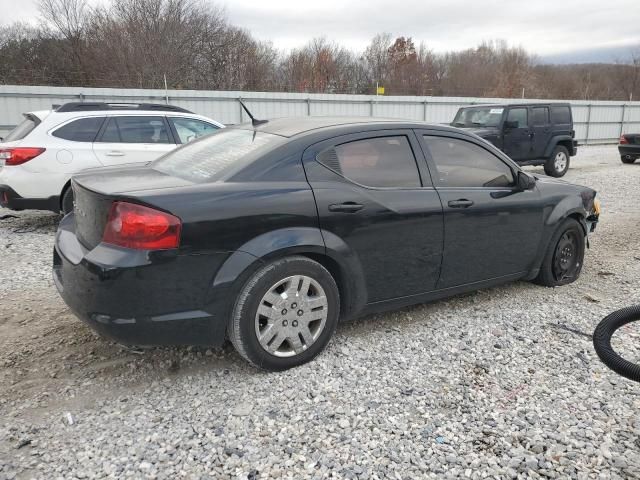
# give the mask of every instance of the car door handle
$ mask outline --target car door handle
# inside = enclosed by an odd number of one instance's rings
[[[359,211],[365,207],[360,204],[353,202],[345,202],[340,204],[330,204],[327,209],[331,212],[354,213]]]
[[[458,200],[453,200],[448,202],[448,206],[452,208],[466,208],[470,207],[474,205],[474,202],[470,200],[464,199],[460,199]]]
[[[119,151],[110,151],[105,154],[107,156],[117,157],[122,156],[126,155],[124,154],[126,153]]]

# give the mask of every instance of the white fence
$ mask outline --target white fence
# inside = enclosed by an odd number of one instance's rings
[[[384,96],[329,94],[239,92],[221,91],[165,90],[23,86],[0,85],[0,136],[4,135],[21,120],[23,112],[50,109],[52,105],[75,101],[87,101],[171,103],[228,124],[240,123],[248,120],[237,100],[241,97],[257,118],[270,118],[288,116],[360,116],[398,118],[405,118],[433,123],[446,123],[451,121],[460,106],[483,103],[525,103],[537,101],[532,99],[516,99],[450,97]],[[623,132],[640,132],[640,102],[592,101],[571,101],[577,140],[581,143],[615,143]]]

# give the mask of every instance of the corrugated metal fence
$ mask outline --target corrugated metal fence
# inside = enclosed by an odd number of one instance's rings
[[[436,123],[450,122],[460,106],[482,103],[520,103],[537,101],[532,99],[521,100],[492,98],[392,96],[347,95],[337,94],[276,93],[215,91],[168,90],[95,88],[22,86],[0,85],[0,137],[5,134],[20,121],[22,112],[50,109],[52,105],[73,101],[87,101],[171,103],[228,124],[240,123],[248,120],[237,101],[241,97],[257,118],[270,118],[288,116],[334,116],[339,115],[405,118]],[[632,131],[640,133],[640,102],[590,101],[571,101],[577,139],[581,143],[615,143],[621,134]]]

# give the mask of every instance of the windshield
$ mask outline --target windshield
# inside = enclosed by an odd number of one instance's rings
[[[3,140],[5,142],[15,141],[20,140],[24,138],[36,127],[39,122],[35,116],[29,115],[31,116],[26,116],[24,120],[9,133]]]
[[[239,129],[225,129],[193,141],[163,156],[152,164],[153,168],[163,173],[195,182],[202,182],[219,180],[222,176],[243,167],[286,140],[284,137],[251,130]]]
[[[475,107],[471,108],[460,108],[452,124],[457,127],[496,127],[500,124],[504,110],[502,107]]]

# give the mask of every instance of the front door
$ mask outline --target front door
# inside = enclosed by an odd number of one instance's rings
[[[140,116],[122,115],[120,116],[110,116],[93,144],[93,150],[99,161],[106,166],[152,161],[176,147],[165,117],[161,116]]]
[[[552,132],[549,112],[549,108],[545,106],[541,107],[530,107],[531,126],[532,148],[532,158],[543,158],[548,144],[552,136]]]
[[[337,237],[346,244],[350,254],[356,257],[363,270],[369,303],[435,290],[440,271],[443,245],[443,214],[440,199],[431,182],[417,138],[411,130],[386,130],[341,136],[311,146],[305,152],[303,157],[306,174],[314,193],[318,209],[320,226],[325,234]]]
[[[511,159],[519,161],[531,159],[531,138],[528,119],[528,107],[510,107],[507,113],[503,129],[503,150]]]
[[[425,132],[421,136],[435,183],[443,204],[445,228],[443,262],[438,288],[447,288],[496,278],[525,273],[531,269],[540,243],[543,208],[538,190],[518,191],[515,187],[515,167],[482,145],[460,136],[443,136],[442,132]]]

